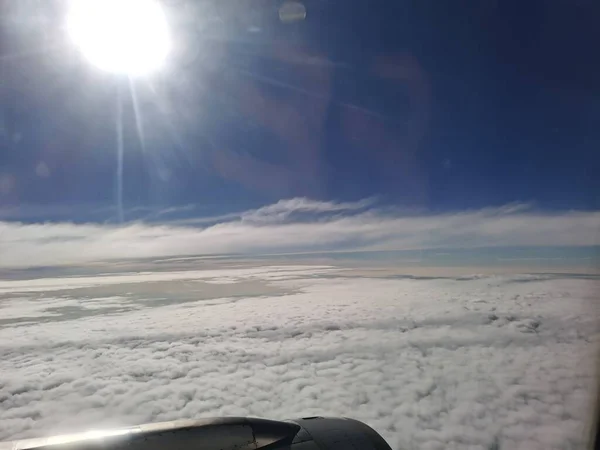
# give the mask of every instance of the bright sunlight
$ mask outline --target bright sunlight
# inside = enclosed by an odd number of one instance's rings
[[[153,0],[72,0],[67,20],[68,32],[75,43],[90,62],[102,70],[131,75],[142,75],[147,74],[161,67],[170,49],[169,33],[166,19],[157,1]]]

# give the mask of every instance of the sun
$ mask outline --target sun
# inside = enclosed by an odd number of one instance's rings
[[[70,36],[87,59],[98,68],[111,72],[130,75],[144,75],[161,68],[171,47],[167,21],[159,3],[155,0],[71,0],[67,18],[67,29]]]

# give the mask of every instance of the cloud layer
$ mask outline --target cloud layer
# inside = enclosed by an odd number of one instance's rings
[[[43,281],[34,282],[35,295],[28,291],[32,283],[3,282],[0,306],[13,319],[23,317],[27,322],[6,323],[0,330],[0,439],[155,421],[221,415],[254,415],[279,419],[324,414],[351,416],[371,424],[397,449],[501,448],[524,449],[580,448],[584,438],[594,378],[593,364],[598,342],[597,322],[594,314],[598,281],[541,276],[473,277],[458,279],[370,279],[326,267],[287,266],[189,272],[186,284],[192,292],[196,278],[205,283],[237,283],[256,279],[293,292],[283,296],[234,297],[158,305],[125,288],[137,276],[140,283],[183,280],[180,272],[57,280],[54,287]],[[102,298],[92,289],[110,284],[123,286],[123,296]],[[74,313],[76,305],[83,310],[104,308],[104,315]],[[135,308],[113,312],[114,305],[127,306],[134,302]],[[90,290],[83,296],[81,285]]]
[[[114,259],[203,254],[287,252],[297,251],[354,249],[395,250],[431,247],[517,246],[521,245],[544,246],[580,246],[597,244],[600,212],[579,212],[545,213],[526,210],[519,205],[443,214],[415,214],[373,208],[370,201],[350,203],[319,202],[306,199],[290,199],[252,211],[213,218],[204,218],[194,224],[169,223],[160,225],[139,222],[121,225],[78,224],[66,223],[25,224],[16,222],[0,222],[0,268],[72,264]],[[198,225],[212,221],[210,225]]]

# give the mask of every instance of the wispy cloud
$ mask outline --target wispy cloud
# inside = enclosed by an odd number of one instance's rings
[[[294,198],[292,199],[281,200],[276,203],[259,208],[255,210],[247,211],[241,214],[241,218],[243,222],[258,223],[279,223],[287,221],[295,215],[304,214],[312,214],[312,216],[305,217],[305,219],[310,217],[315,218],[315,215],[322,214],[331,214],[345,212],[353,212],[363,210],[375,204],[375,198],[370,198],[355,202],[344,202],[316,201],[305,198]],[[296,216],[297,220],[300,217]]]
[[[118,215],[116,206],[95,204],[51,204],[45,205],[27,204],[24,205],[0,206],[0,221],[22,221],[31,223],[42,220],[59,221],[66,221],[76,217],[80,221],[85,219],[96,222],[118,223]],[[164,208],[137,206],[123,210],[124,216],[129,220],[140,220],[146,222],[153,222],[169,220],[175,220],[179,217],[189,215],[202,210],[199,205],[189,204]]]
[[[0,222],[0,267],[22,267],[70,264],[115,259],[180,255],[300,251],[343,249],[395,250],[440,247],[515,246],[519,245],[552,246],[568,245],[573,246],[597,244],[600,211],[539,212],[516,205],[505,207],[439,214],[405,213],[374,208],[371,200],[349,203],[321,202],[299,198],[283,201],[251,211],[222,216],[221,221],[204,227],[169,223],[160,225],[137,222],[123,225],[111,225],[59,223],[27,224],[12,222]]]
[[[272,223],[281,223],[291,221],[308,221],[326,217],[332,218],[330,215],[357,212],[366,209],[376,204],[376,198],[369,198],[354,202],[317,201],[302,197],[280,200],[276,203],[245,211],[227,213],[221,215],[169,220],[171,225],[203,225],[240,220],[245,223],[263,224]]]

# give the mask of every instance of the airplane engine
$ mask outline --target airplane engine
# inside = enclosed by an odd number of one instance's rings
[[[344,418],[311,417],[281,421],[277,421],[255,418],[239,418],[234,417],[193,420],[182,420],[142,425],[125,428],[78,433],[0,443],[0,450],[40,449],[51,450],[78,450],[82,449],[125,450],[197,450],[247,450],[251,449],[330,450],[392,450],[385,440],[373,429],[360,421]]]

